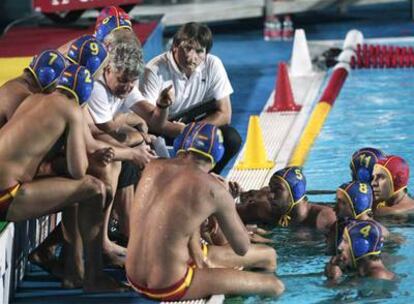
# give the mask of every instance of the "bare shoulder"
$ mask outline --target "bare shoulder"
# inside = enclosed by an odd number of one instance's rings
[[[211,199],[219,198],[226,194],[230,195],[223,180],[217,178],[217,176],[197,170],[188,170],[182,173],[182,178],[186,181],[188,186],[196,187],[198,193],[202,194]]]
[[[336,221],[336,215],[333,208],[329,206],[319,205],[321,208],[320,214],[325,216],[328,217],[333,217]]]
[[[31,94],[31,92],[19,82],[15,79],[12,79],[4,84],[4,85],[0,87],[0,95],[2,99],[2,106],[6,105],[10,103],[20,102],[25,98]]]
[[[376,279],[388,280],[392,280],[395,279],[395,274],[392,272],[388,270],[383,266],[374,266],[376,267],[372,267],[369,272],[369,276]]]
[[[75,100],[70,99],[65,96],[61,94],[48,94],[45,101],[47,104],[46,108],[52,109],[57,112],[61,113],[61,115],[69,120],[74,120],[78,121],[83,119],[83,115],[82,110]]]
[[[319,212],[317,218],[317,223],[318,229],[320,229],[327,233],[329,232],[332,226],[336,221],[337,220],[336,215],[332,207],[320,205],[315,205],[319,207]]]
[[[406,199],[404,200],[402,206],[403,204],[403,209],[409,211],[414,212],[414,199],[408,195],[406,195]]]
[[[143,174],[152,174],[152,172],[156,173],[160,173],[164,171],[164,170],[169,171],[169,159],[165,159],[161,158],[159,159],[155,159],[150,162],[147,164],[146,165],[143,171]]]
[[[222,207],[235,206],[233,197],[230,193],[228,189],[222,182],[210,174],[206,174],[208,175],[202,179],[202,187],[204,188],[205,194],[211,201],[215,202],[216,206],[220,208]]]

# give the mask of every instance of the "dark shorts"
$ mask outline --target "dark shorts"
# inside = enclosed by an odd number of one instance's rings
[[[118,180],[118,189],[126,187],[132,185],[136,185],[139,179],[140,173],[140,172],[137,166],[132,163],[128,161],[123,161],[122,164],[121,171]]]

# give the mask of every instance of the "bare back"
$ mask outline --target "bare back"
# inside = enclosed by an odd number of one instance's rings
[[[69,122],[76,113],[80,111],[75,102],[58,93],[53,93],[48,95],[40,94],[35,94],[28,97],[16,111],[12,118],[4,127],[0,129],[0,154],[2,174],[0,176],[0,189],[8,187],[14,184],[18,181],[23,182],[31,180],[35,174],[38,166],[42,159],[64,132]]]
[[[232,201],[231,196],[221,184],[212,176],[202,171],[195,166],[182,159],[154,160],[145,168],[137,189],[135,201],[131,210],[130,235],[126,265],[128,276],[135,282],[144,286],[160,288],[173,284],[184,276],[190,260],[188,245],[190,237],[201,225],[204,220],[221,208],[220,204],[231,204],[227,201],[227,197]],[[239,221],[232,219],[237,225],[243,226],[237,215],[233,202],[231,214]]]
[[[24,82],[23,78],[19,77],[6,82],[0,89],[0,129],[8,121],[9,121],[12,116],[20,104],[32,93],[29,88],[28,84]]]
[[[311,203],[309,213],[307,218],[305,221],[308,226],[315,228],[320,231],[326,235],[328,235],[330,230],[332,226],[336,220],[336,215],[334,211],[331,207],[313,203]]]

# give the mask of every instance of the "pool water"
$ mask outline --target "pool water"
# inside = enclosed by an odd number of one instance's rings
[[[388,154],[396,154],[405,158],[413,168],[414,164],[411,159],[414,145],[414,124],[411,119],[414,112],[414,103],[412,99],[414,95],[413,69],[400,69],[396,70],[356,70],[351,73],[322,130],[312,149],[304,168],[309,190],[334,190],[341,184],[350,180],[349,160],[353,152],[359,148],[366,146],[378,147]],[[414,282],[414,256],[412,252],[414,245],[414,224],[392,224],[388,226],[391,232],[400,234],[406,239],[402,245],[385,245],[383,262],[398,275],[397,282],[388,282],[350,277],[345,279],[340,286],[329,286],[323,274],[324,267],[329,258],[325,253],[324,238],[307,231],[294,231],[275,227],[272,234],[279,257],[277,274],[286,285],[286,292],[277,299],[261,297],[228,297],[224,303],[414,303],[414,290],[412,286]],[[334,195],[309,197],[311,201],[334,202]],[[408,189],[414,189],[414,178],[412,178]]]

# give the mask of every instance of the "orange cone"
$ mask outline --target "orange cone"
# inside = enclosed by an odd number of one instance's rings
[[[290,82],[286,63],[280,61],[278,68],[278,76],[276,84],[276,91],[274,95],[274,101],[273,105],[268,108],[266,112],[276,112],[295,111],[299,111],[301,108],[301,106],[295,103],[293,94]]]

